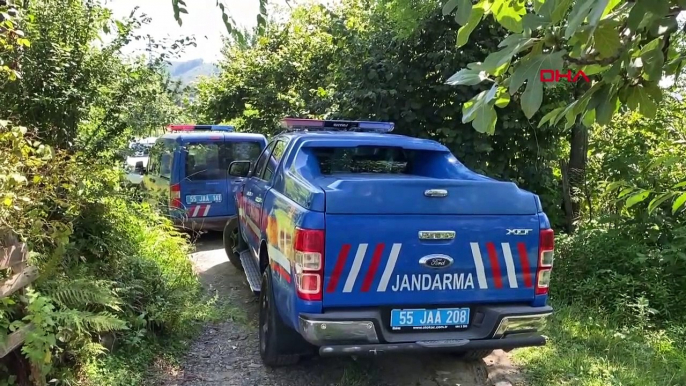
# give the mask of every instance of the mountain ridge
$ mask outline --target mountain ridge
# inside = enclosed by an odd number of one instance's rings
[[[175,80],[180,81],[182,85],[189,85],[198,81],[201,76],[213,76],[219,74],[219,68],[215,63],[207,62],[199,58],[183,61],[170,61],[167,66],[167,70],[172,79]]]

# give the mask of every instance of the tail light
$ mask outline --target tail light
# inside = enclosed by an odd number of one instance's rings
[[[170,186],[170,195],[169,204],[170,208],[174,209],[178,209],[182,207],[180,190],[180,186],[179,184],[175,184]]]
[[[535,295],[544,295],[548,294],[549,284],[553,265],[554,251],[554,231],[551,229],[544,229],[540,231],[539,246],[539,258],[536,279]]]
[[[323,285],[324,251],[324,230],[316,230],[296,228],[295,233],[294,251],[295,269],[295,281],[297,294],[300,299],[312,301],[322,301]]]

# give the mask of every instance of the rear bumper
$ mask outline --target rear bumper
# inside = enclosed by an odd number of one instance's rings
[[[379,316],[382,311],[349,311],[329,312],[322,314],[301,314],[299,320],[299,329],[302,336],[310,343],[319,347],[320,354],[325,356],[375,354],[383,352],[446,351],[490,350],[495,349],[511,350],[516,348],[545,345],[546,339],[541,333],[547,318],[553,312],[550,306],[542,307],[512,306],[510,307],[480,307],[475,309],[477,315],[470,328],[448,332],[420,332],[400,333],[390,331]]]
[[[178,218],[174,219],[174,225],[179,228],[196,231],[223,231],[226,224],[230,219],[235,218],[235,216],[218,216],[216,217],[207,217],[185,218]]]

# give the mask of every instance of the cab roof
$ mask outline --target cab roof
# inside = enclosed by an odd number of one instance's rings
[[[264,136],[260,134],[250,133],[220,132],[222,131],[176,131],[167,133],[161,136],[160,139],[170,139],[179,142],[206,141],[250,141],[265,142],[266,140]]]

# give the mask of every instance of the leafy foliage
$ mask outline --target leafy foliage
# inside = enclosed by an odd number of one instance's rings
[[[662,101],[663,93],[658,84],[664,75],[678,75],[683,67],[684,58],[678,45],[669,43],[679,38],[677,17],[686,4],[675,0],[661,0],[657,1],[591,0],[572,1],[566,0],[507,1],[497,0],[481,0],[474,4],[470,1],[448,0],[444,7],[444,14],[455,13],[455,19],[462,26],[460,30],[463,37],[458,43],[458,47],[465,44],[478,24],[490,16],[511,33],[498,44],[499,51],[489,53],[482,61],[476,61],[460,70],[461,79],[453,84],[467,84],[476,75],[493,86],[496,90],[514,95],[525,85],[521,107],[529,120],[542,106],[544,87],[540,70],[570,71],[575,74],[580,71],[593,76],[593,82],[575,102],[550,114],[540,121],[554,126],[564,118],[570,128],[580,115],[583,124],[608,124],[623,105],[650,118],[655,116],[657,105]],[[477,116],[475,122],[492,121],[495,92],[482,97],[480,106],[475,98],[470,111]],[[479,123],[473,123],[475,129],[480,130]]]
[[[187,257],[189,250],[186,238],[172,229],[171,223],[146,204],[139,204],[123,184],[122,172],[114,161],[120,147],[128,145],[128,136],[150,132],[167,123],[182,119],[179,90],[164,73],[164,59],[191,43],[185,38],[151,60],[122,60],[118,52],[129,41],[138,38],[134,31],[147,21],[133,15],[124,21],[112,20],[109,11],[94,1],[51,0],[28,3],[27,16],[18,15],[28,43],[17,41],[18,29],[0,29],[3,44],[16,48],[1,52],[3,63],[12,63],[12,73],[3,73],[0,83],[0,116],[10,119],[0,121],[0,234],[12,233],[28,244],[32,253],[30,262],[41,272],[31,291],[0,301],[0,340],[30,322],[33,326],[20,353],[46,376],[68,383],[83,377],[96,376],[96,384],[131,383],[108,379],[92,367],[119,363],[98,360],[105,354],[126,355],[135,360],[120,365],[133,366],[133,362],[153,359],[144,348],[157,342],[157,336],[177,337],[187,334],[193,321],[206,315],[209,309],[200,297],[201,290]],[[9,382],[26,378],[16,355],[2,359]],[[116,33],[113,42],[107,45],[93,44],[102,31]]]

